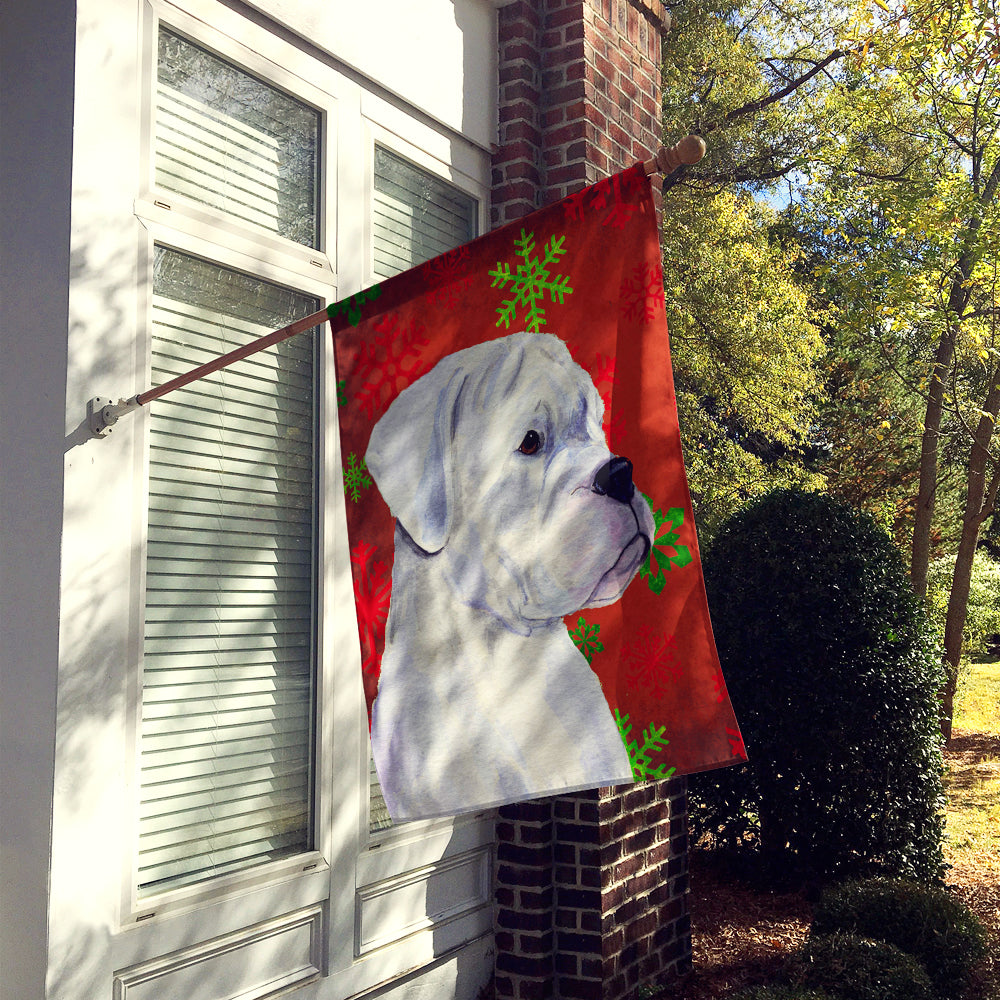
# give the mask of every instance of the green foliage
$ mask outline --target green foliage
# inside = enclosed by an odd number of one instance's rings
[[[835,50],[850,12],[850,5],[822,0],[757,0],[703,0],[671,4],[672,21],[663,67],[663,122],[666,135],[679,136],[690,130],[710,137],[708,155],[689,176],[690,183],[715,190],[726,184],[757,190],[765,189],[805,164],[821,125],[816,116],[823,111],[816,99],[828,83],[833,70],[803,79],[817,62],[833,67],[842,54]]]
[[[942,888],[925,886],[899,879],[874,879],[827,888],[815,910],[812,934],[852,933],[892,944],[921,962],[940,996],[952,998],[960,997],[971,970],[987,953],[985,932],[980,922],[962,903]]]
[[[981,548],[975,555],[963,639],[963,655],[969,657],[986,653],[990,637],[1000,633],[1000,564]],[[943,633],[955,561],[954,557],[942,557],[931,564],[928,576],[928,588],[927,597],[932,619]]]
[[[740,991],[731,1000],[839,1000],[830,994],[818,988],[806,988],[777,984],[778,985],[759,986]]]
[[[931,880],[942,875],[943,795],[937,693],[943,672],[921,603],[914,595],[893,542],[872,520],[833,498],[796,490],[778,490],[740,512],[723,526],[704,557],[705,579],[720,656],[749,755],[749,764],[691,778],[692,820],[696,834],[712,834],[722,845],[750,850],[766,869],[820,877],[850,874],[892,874]]]
[[[879,351],[869,343],[860,344],[856,334],[838,323],[838,310],[851,307],[845,296],[838,293],[836,309],[818,299],[818,308],[827,307],[828,315],[821,327],[828,350],[824,387],[812,432],[814,470],[825,479],[827,492],[870,514],[895,540],[902,551],[908,546],[912,530],[913,504],[919,473],[919,448],[925,401],[907,388]],[[823,256],[822,233],[802,224],[798,234],[805,252],[801,266],[811,270]],[[943,507],[954,491],[942,481],[937,496]],[[920,376],[912,370],[913,382]]]
[[[989,533],[995,502],[995,428],[1000,397],[1000,64],[1000,13],[994,0],[828,0],[710,0],[671,4],[673,24],[663,69],[663,126],[671,138],[692,130],[707,137],[708,153],[698,166],[671,174],[664,230],[667,313],[673,336],[677,401],[692,493],[704,547],[729,514],[777,485],[822,488],[871,513],[911,553],[914,588],[923,595],[929,557],[975,547],[980,526]],[[951,608],[945,657],[950,666],[941,712],[948,717],[965,611],[963,598]],[[968,560],[959,560],[955,594],[964,595]],[[982,632],[975,608],[965,638]],[[786,206],[777,220],[770,205]]]
[[[799,176],[820,127],[816,113],[825,113],[820,97],[832,69],[801,81],[813,65],[828,58],[847,16],[841,4],[815,0],[744,2],[737,0],[672,4],[672,25],[663,67],[663,127],[670,138],[692,130],[707,137],[708,152],[700,164],[673,177],[663,224],[665,291],[683,445],[700,538],[705,545],[721,522],[748,500],[779,486],[823,484],[808,464],[817,400],[821,398],[825,348],[818,333],[822,315],[808,294],[814,276],[798,269],[799,247],[778,225],[778,215],[758,194]]]
[[[812,481],[801,460],[815,416],[815,401],[821,386],[824,347],[793,269],[794,252],[770,235],[775,213],[748,197],[675,191],[671,196],[671,211],[664,216],[665,291],[678,410],[687,471],[702,541],[747,498],[757,496],[774,487]]]
[[[850,934],[833,934],[810,938],[800,955],[793,971],[793,979],[802,986],[823,988],[841,1000],[935,1000],[930,979],[919,961],[892,945]]]

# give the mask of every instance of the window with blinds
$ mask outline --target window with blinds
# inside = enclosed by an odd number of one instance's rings
[[[156,400],[149,412],[149,469],[141,714],[137,886],[141,898],[313,849],[315,692],[317,340],[315,330],[286,341]],[[158,40],[153,146],[156,190],[180,194],[213,215],[311,246],[319,240],[319,112],[161,25]],[[315,310],[320,304],[311,296],[170,248],[154,247],[150,379],[155,386]]]
[[[374,172],[373,237],[374,271],[378,279],[384,279],[413,267],[472,239],[477,235],[477,201],[458,188],[415,166],[381,146],[376,146]]]
[[[316,416],[315,331],[288,340],[170,394],[150,407],[149,496],[140,752],[141,792],[138,861],[140,896],[192,883],[311,849],[314,704],[314,609],[316,489],[314,463]],[[155,385],[319,308],[309,296],[158,246],[154,254],[152,380]]]
[[[318,247],[318,186],[320,114],[314,109],[193,44],[163,26],[158,34],[158,60],[154,133],[155,184],[159,190],[173,192],[227,214],[232,218],[310,247]]]
[[[458,188],[417,167],[383,147],[376,145],[374,162],[373,235],[374,274],[380,279],[388,278],[469,241],[478,235],[478,206],[476,200]],[[370,809],[369,813],[370,833],[385,829],[392,825],[382,794],[374,764],[370,758]]]

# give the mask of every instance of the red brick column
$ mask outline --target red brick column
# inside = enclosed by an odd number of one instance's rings
[[[552,798],[500,807],[496,828],[497,849],[494,912],[496,997],[522,1000],[550,1000],[556,996],[554,957],[555,947],[553,845]]]
[[[507,222],[655,153],[661,138],[659,116],[661,39],[669,19],[661,0],[516,0],[499,9],[499,144],[493,158],[493,224]]]
[[[622,1000],[642,984],[664,980],[688,970],[692,958],[687,907],[687,812],[685,779],[601,789],[503,807],[498,817],[495,909],[497,998]],[[492,223],[509,222],[653,154],[660,143],[659,78],[661,43],[668,17],[660,0],[515,0],[499,9],[499,137],[493,161]]]

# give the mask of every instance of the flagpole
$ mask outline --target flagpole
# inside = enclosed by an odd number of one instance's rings
[[[119,399],[117,403],[101,397],[95,397],[88,401],[88,420],[92,433],[99,437],[105,437],[119,417],[192,382],[222,369],[234,363],[308,330],[330,319],[330,307],[326,307],[284,327],[256,339],[162,384],[139,393],[127,399]]]
[[[335,303],[255,340],[155,387],[146,390],[126,399],[120,398],[117,402],[103,397],[94,397],[87,402],[88,424],[94,437],[105,437],[120,417],[177,389],[312,328],[333,317],[340,303]],[[666,175],[684,165],[693,165],[702,159],[706,151],[705,141],[697,135],[688,135],[672,146],[659,148],[655,157],[642,163],[647,177],[657,172]]]

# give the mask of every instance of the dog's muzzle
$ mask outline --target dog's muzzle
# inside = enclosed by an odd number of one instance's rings
[[[632,477],[633,466],[629,459],[622,457],[615,456],[597,470],[592,487],[593,492],[602,495],[607,495],[614,499],[627,504],[631,502],[635,489]]]

